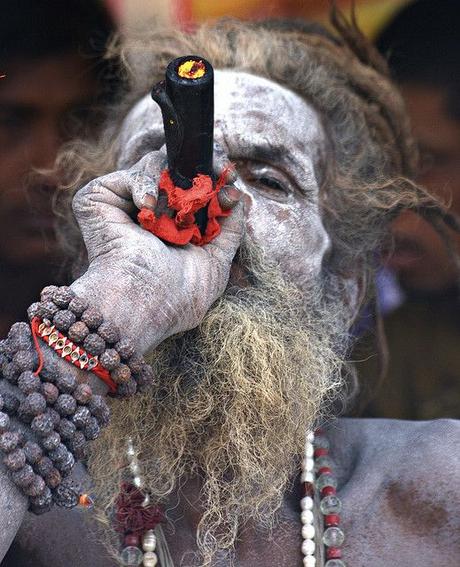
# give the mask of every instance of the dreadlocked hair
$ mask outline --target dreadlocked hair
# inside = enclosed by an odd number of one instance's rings
[[[319,25],[301,21],[267,21],[248,23],[232,20],[203,25],[191,34],[151,27],[148,31],[134,33],[128,40],[112,42],[107,56],[121,61],[129,86],[123,100],[110,114],[112,118],[96,143],[77,141],[66,147],[58,160],[58,168],[63,174],[65,191],[60,193],[58,210],[65,219],[61,235],[67,246],[71,243],[73,260],[77,257],[75,243],[80,242],[78,232],[68,218],[70,208],[68,202],[75,190],[92,178],[115,170],[120,144],[120,129],[124,118],[137,100],[149,92],[153,84],[162,79],[167,65],[173,59],[186,53],[196,53],[211,61],[215,69],[231,69],[252,73],[274,81],[296,92],[314,106],[321,116],[328,139],[323,173],[321,197],[324,221],[333,244],[326,266],[331,273],[369,272],[375,261],[375,255],[391,221],[402,211],[410,209],[419,213],[444,235],[448,226],[457,230],[458,224],[452,215],[427,191],[410,180],[416,172],[418,157],[401,96],[391,82],[385,61],[359,31],[353,13],[350,23],[335,7],[330,15],[334,33]]]

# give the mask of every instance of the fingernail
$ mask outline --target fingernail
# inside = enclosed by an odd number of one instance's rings
[[[219,200],[220,204],[223,209],[230,209],[234,208],[241,198],[242,194],[234,185],[228,185],[223,187],[219,193]]]
[[[148,193],[146,193],[143,199],[143,203],[144,207],[150,209],[150,210],[154,210],[156,206],[157,202],[157,198],[152,194]]]

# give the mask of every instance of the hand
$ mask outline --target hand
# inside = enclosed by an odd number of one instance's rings
[[[144,353],[172,335],[192,328],[198,325],[211,305],[224,291],[228,281],[232,261],[241,241],[243,226],[242,203],[238,203],[238,191],[234,189],[223,190],[221,203],[229,207],[237,203],[231,215],[222,221],[222,232],[214,241],[204,247],[188,246],[181,248],[167,245],[135,223],[131,215],[144,206],[154,211],[158,198],[158,182],[161,171],[166,167],[166,152],[162,149],[149,153],[129,169],[112,173],[92,181],[77,193],[72,205],[88,252],[89,267],[86,273],[72,284],[74,291],[102,311],[106,319],[117,324],[125,336],[133,341],[140,353]]]

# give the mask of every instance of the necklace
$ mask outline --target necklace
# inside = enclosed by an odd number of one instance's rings
[[[301,480],[303,492],[303,496],[301,500],[302,545],[303,563],[304,567],[320,567],[317,559],[315,539],[319,540],[316,536],[314,509],[318,503],[324,530],[321,535],[320,541],[324,547],[326,560],[325,567],[347,567],[341,558],[342,554],[341,547],[345,537],[343,532],[340,528],[340,513],[342,506],[341,500],[336,496],[337,481],[332,472],[333,463],[329,456],[329,443],[320,429],[313,433],[309,433],[306,440],[304,458],[302,464]]]
[[[314,433],[310,432],[307,436],[301,474],[302,491],[303,495],[301,501],[302,545],[303,563],[304,567],[319,567],[324,556],[326,560],[325,567],[347,567],[342,560],[341,547],[345,537],[340,525],[341,500],[336,495],[337,481],[332,473],[333,463],[329,456],[329,442],[320,429]],[[128,440],[127,454],[133,483],[124,483],[117,504],[117,518],[125,546],[120,555],[121,564],[126,566],[165,567],[173,564],[160,524],[162,517],[160,509],[151,503],[147,492],[143,491],[143,484],[136,452],[131,439]],[[314,512],[318,507],[320,512],[319,523]],[[314,542],[321,541],[321,547]]]

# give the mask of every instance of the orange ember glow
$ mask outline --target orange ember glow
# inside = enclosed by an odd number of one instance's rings
[[[205,65],[203,61],[187,60],[179,66],[178,71],[178,75],[182,78],[193,79],[197,79],[202,77],[206,74],[206,69]]]

